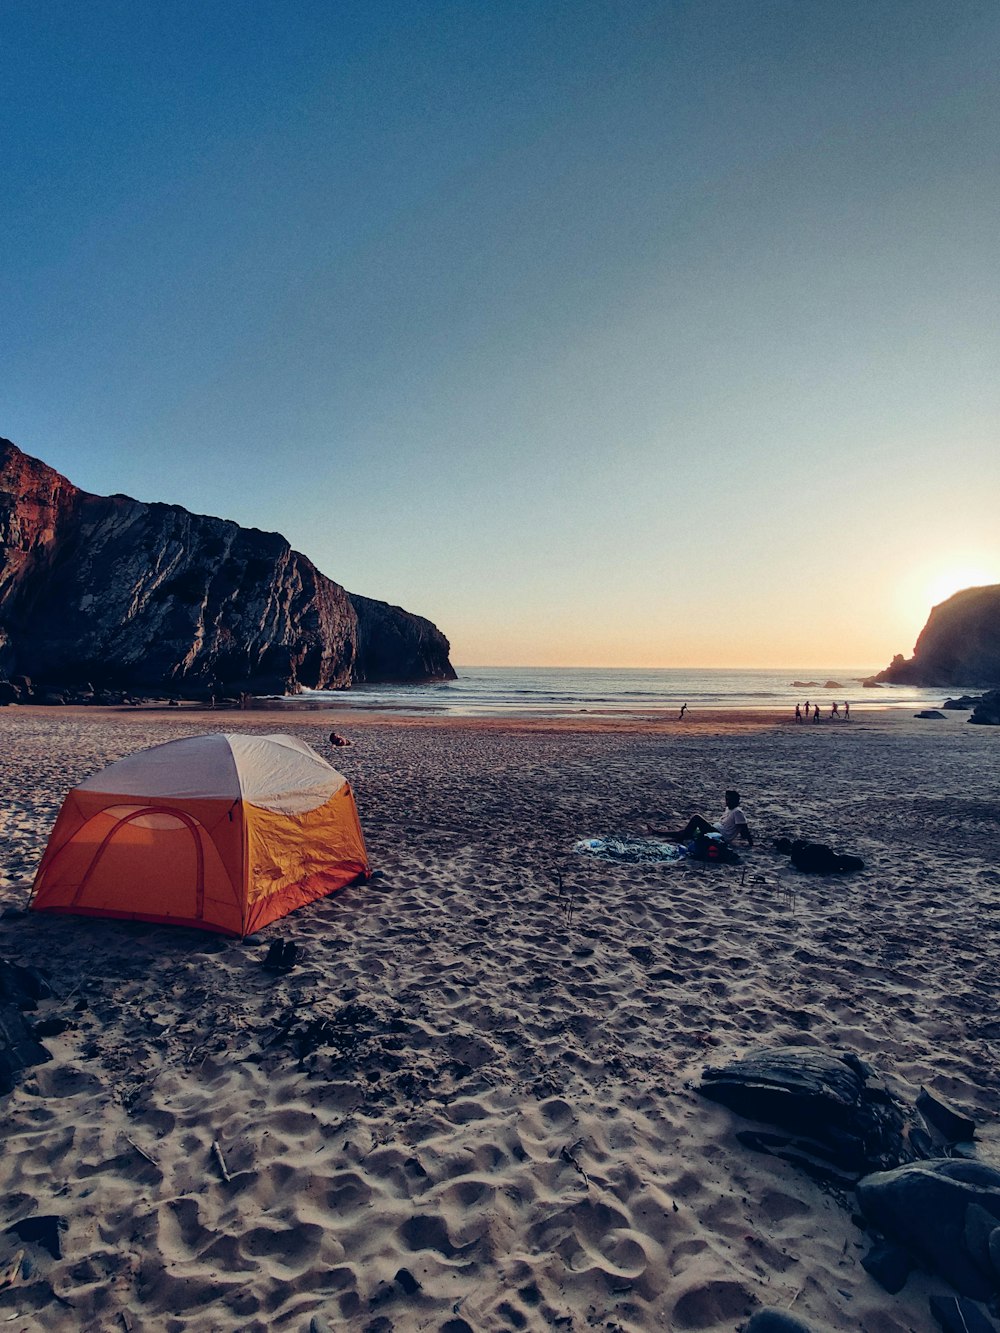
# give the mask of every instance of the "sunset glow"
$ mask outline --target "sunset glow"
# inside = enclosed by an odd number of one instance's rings
[[[937,605],[966,588],[977,587],[1000,582],[1000,573],[995,572],[991,575],[983,566],[966,566],[945,571],[933,577],[926,586],[925,605],[926,609]]]

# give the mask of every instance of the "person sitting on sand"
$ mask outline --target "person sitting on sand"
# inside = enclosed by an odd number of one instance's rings
[[[713,824],[700,815],[693,815],[684,829],[677,831],[670,831],[647,825],[648,831],[669,841],[683,843],[700,834],[719,833],[726,844],[730,844],[738,837],[753,847],[753,838],[745,815],[740,806],[740,795],[738,791],[730,789],[725,792],[725,810],[717,823]]]
[[[330,745],[336,747],[349,746],[353,744],[352,741],[340,735],[334,731],[331,731],[329,738]]]

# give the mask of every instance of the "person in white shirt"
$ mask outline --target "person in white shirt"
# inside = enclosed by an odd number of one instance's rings
[[[746,817],[740,806],[740,792],[730,789],[725,792],[725,810],[717,822],[713,824],[700,815],[694,815],[682,830],[670,831],[647,826],[649,832],[673,842],[685,843],[697,835],[715,833],[720,834],[727,846],[739,837],[752,848],[753,839]]]

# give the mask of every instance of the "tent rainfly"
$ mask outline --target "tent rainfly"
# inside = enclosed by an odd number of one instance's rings
[[[241,937],[369,873],[369,863],[353,795],[346,779],[304,742],[285,735],[258,736],[218,733],[183,738],[140,751],[117,761],[68,792],[32,886],[32,910],[140,920],[197,927]]]

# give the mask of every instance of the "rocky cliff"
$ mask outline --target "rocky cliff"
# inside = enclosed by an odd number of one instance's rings
[[[102,497],[81,491],[48,466],[0,438],[0,677],[26,677],[43,689],[122,689],[137,693],[170,692],[193,698],[215,693],[286,693],[302,687],[341,688],[358,681],[452,679],[448,641],[431,622],[370,598],[353,597],[275,534],[188,512],[178,506],[142,503],[121,495]]]
[[[987,687],[1000,684],[1000,584],[963,590],[932,609],[930,616],[915,645],[913,658],[907,659],[897,654],[889,667],[875,677],[877,681],[932,687],[976,686]]]

